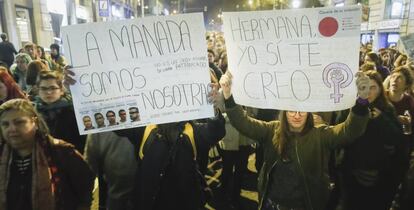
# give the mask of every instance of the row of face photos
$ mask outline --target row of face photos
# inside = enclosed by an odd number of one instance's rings
[[[139,109],[136,107],[130,107],[127,109],[119,109],[119,110],[115,112],[114,110],[108,110],[105,112],[97,112],[92,115],[86,115],[82,116],[82,119],[85,131],[100,128],[104,128],[108,126],[113,126],[120,125],[126,123],[132,123],[141,121],[140,116]],[[129,115],[129,120],[127,117],[127,110]]]

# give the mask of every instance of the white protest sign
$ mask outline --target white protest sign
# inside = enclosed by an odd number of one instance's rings
[[[354,79],[354,75],[358,69],[361,9],[358,5],[349,7],[321,8],[282,10],[247,12],[227,12],[223,14],[224,32],[228,56],[229,69],[233,75],[232,92],[237,103],[258,108],[271,108],[285,110],[308,111],[331,111],[349,108],[355,103],[356,95],[356,87]]]
[[[71,89],[78,126],[81,134],[92,133],[142,126],[149,124],[157,124],[212,117],[214,113],[212,105],[207,101],[210,79],[208,65],[203,17],[201,13],[180,15],[152,17],[132,20],[75,25],[62,28],[65,53],[76,74],[75,78],[77,82]],[[88,122],[92,122],[92,126],[87,126]]]

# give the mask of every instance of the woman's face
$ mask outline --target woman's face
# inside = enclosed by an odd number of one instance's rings
[[[371,103],[376,100],[376,99],[380,94],[381,90],[379,86],[376,82],[375,80],[371,79],[370,78],[370,82],[368,98],[369,103]]]
[[[395,92],[404,92],[407,88],[406,80],[404,76],[404,75],[399,72],[395,72],[390,75],[390,91]]]
[[[384,53],[381,57],[381,58],[384,62],[388,64],[390,60],[390,57],[389,53]]]
[[[301,132],[303,129],[305,125],[308,115],[308,113],[306,112],[288,111],[286,111],[286,115],[289,126],[290,131],[293,132]]]
[[[59,100],[64,93],[64,92],[60,86],[57,83],[56,79],[46,79],[48,80],[44,80],[40,81],[39,86],[39,95],[42,101],[46,103],[46,104],[50,104],[55,102]]]
[[[6,143],[10,145],[14,149],[18,151],[21,150],[25,150],[30,149],[33,145],[37,128],[37,126],[34,118],[23,112],[18,110],[10,110],[4,112],[0,117],[0,127],[2,132],[2,136]]]
[[[25,71],[26,71],[28,67],[28,65],[24,59],[19,57],[19,58],[16,59],[16,63],[18,68],[20,69],[18,70]]]
[[[8,91],[7,87],[4,83],[0,81],[0,100],[4,100],[7,99],[8,95],[7,91]]]

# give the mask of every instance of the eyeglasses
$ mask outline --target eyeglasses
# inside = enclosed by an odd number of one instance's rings
[[[49,91],[53,92],[57,90],[62,89],[60,87],[52,86],[48,87],[39,87],[39,90],[44,92],[48,92]]]
[[[301,117],[305,116],[307,112],[292,111],[287,111],[287,115],[291,117],[297,116],[295,115],[297,114]]]

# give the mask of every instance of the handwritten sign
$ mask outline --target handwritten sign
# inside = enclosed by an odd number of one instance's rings
[[[224,32],[228,54],[229,69],[234,75],[232,90],[237,103],[253,107],[303,111],[329,111],[345,109],[351,107],[355,103],[356,89],[354,75],[358,68],[359,45],[361,8],[357,6],[350,7],[322,8],[283,10],[248,12],[227,12],[223,14]]]
[[[71,89],[78,125],[81,134],[92,133],[142,126],[153,123],[157,124],[212,117],[214,114],[212,105],[207,100],[210,79],[209,75],[203,18],[201,13],[189,14],[111,22],[75,25],[62,28],[65,51],[76,75],[77,82]]]

